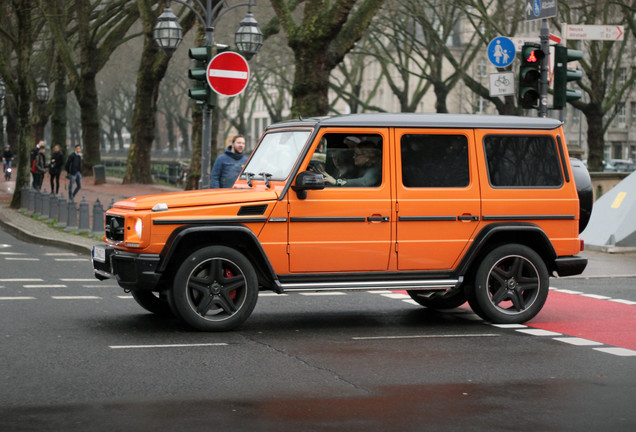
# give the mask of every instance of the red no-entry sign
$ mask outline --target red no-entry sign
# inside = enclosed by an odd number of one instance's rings
[[[247,85],[249,80],[249,67],[246,59],[238,53],[232,52],[225,52],[217,55],[209,62],[207,69],[207,76],[208,82],[211,88],[220,95],[229,96],[235,96],[241,93]]]

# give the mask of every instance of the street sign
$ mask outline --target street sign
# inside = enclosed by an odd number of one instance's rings
[[[500,68],[509,66],[513,61],[515,57],[515,44],[510,38],[504,37],[496,37],[488,44],[488,57],[492,64]]]
[[[207,77],[208,83],[213,90],[217,93],[224,96],[235,96],[241,93],[247,86],[249,79],[249,67],[246,59],[238,53],[232,52],[224,52],[215,56],[210,62],[207,67]]]
[[[555,17],[557,14],[557,0],[526,0],[525,17],[526,21]]]
[[[591,40],[614,41],[623,40],[624,36],[624,25],[587,25],[563,24],[563,35],[566,40]]]
[[[489,75],[490,81],[490,97],[501,96],[514,95],[514,82],[515,78],[514,76],[514,72],[505,72],[501,73],[494,73]]]

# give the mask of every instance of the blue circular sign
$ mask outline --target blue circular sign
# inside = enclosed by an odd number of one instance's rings
[[[503,68],[509,66],[513,61],[515,57],[516,51],[515,45],[511,39],[506,37],[497,37],[492,40],[488,46],[488,58],[492,64],[499,68]]]

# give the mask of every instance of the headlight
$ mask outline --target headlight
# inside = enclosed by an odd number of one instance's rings
[[[142,219],[137,219],[135,223],[135,231],[137,235],[137,236],[140,240],[142,238],[142,234],[143,224]]]

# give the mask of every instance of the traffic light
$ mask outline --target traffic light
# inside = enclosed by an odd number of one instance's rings
[[[553,109],[563,109],[566,105],[566,103],[580,99],[582,96],[581,90],[570,90],[566,88],[569,81],[579,81],[582,77],[582,71],[574,69],[567,69],[568,62],[578,60],[583,57],[583,51],[570,49],[560,45],[555,45],[554,73],[554,84]]]
[[[540,95],[541,69],[545,53],[540,49],[540,45],[535,43],[524,43],[521,52],[521,62],[519,75],[518,98],[519,105],[526,109],[538,107]]]
[[[189,57],[194,60],[194,66],[188,70],[188,77],[194,81],[194,87],[188,90],[188,94],[190,98],[196,100],[198,104],[211,103],[212,91],[208,84],[207,77],[207,67],[212,57],[212,46],[202,46],[189,49]]]

